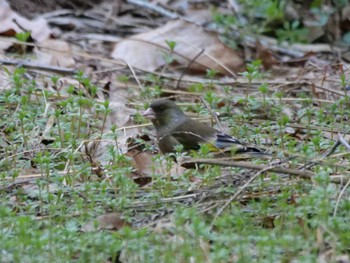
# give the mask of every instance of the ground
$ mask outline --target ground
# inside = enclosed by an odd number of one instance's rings
[[[313,1],[285,1],[276,6],[276,1],[166,1],[10,1],[11,7],[0,6],[0,197],[0,262],[317,262],[349,262],[350,227],[349,129],[350,103],[347,91],[350,79],[347,48],[349,23],[347,14],[350,5],[344,2],[335,4]],[[151,102],[160,98],[170,98],[190,117],[237,138],[244,144],[262,150],[262,155],[237,154],[234,147],[221,152],[212,152],[215,142],[204,143],[199,150],[187,152],[178,148],[174,154],[161,154],[155,129],[143,114]]]

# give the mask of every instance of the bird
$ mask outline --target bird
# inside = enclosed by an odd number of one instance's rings
[[[176,151],[176,146],[182,145],[184,151],[198,150],[204,144],[208,146],[211,152],[221,153],[230,151],[236,153],[263,153],[260,149],[248,146],[231,136],[205,124],[191,118],[186,115],[185,114],[176,103],[168,99],[160,99],[152,102],[147,110],[143,114],[143,116],[152,122],[156,130],[159,148],[162,154],[175,153]]]

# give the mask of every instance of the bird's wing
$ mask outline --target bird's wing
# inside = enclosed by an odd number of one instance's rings
[[[226,150],[230,149],[230,150],[235,152],[236,153],[243,153],[248,152],[261,153],[261,149],[260,151],[259,149],[254,147],[248,146],[241,142],[237,139],[229,135],[225,134],[221,132],[219,132],[215,135],[217,136],[216,143],[216,147],[221,150]]]
[[[216,141],[215,146],[220,149],[223,149],[232,147],[234,145],[241,145],[243,146],[241,142],[235,138],[231,136],[218,131],[216,134]]]
[[[199,149],[201,144],[205,144],[209,146],[213,151],[231,147],[241,145],[241,144],[238,140],[211,127],[197,121],[191,119],[187,119],[187,120],[179,125],[171,131],[171,135],[180,143],[183,145],[186,150],[192,150]]]
[[[175,138],[179,143],[183,145],[185,150],[195,150],[199,149],[201,144],[205,143],[214,144],[215,138],[216,130],[202,123],[193,120],[188,118],[174,127],[170,130],[169,130],[167,134]],[[213,147],[216,148],[215,144]]]
[[[199,149],[201,144],[205,144],[209,146],[213,151],[224,151],[229,150],[237,152],[260,152],[260,150],[253,147],[249,147],[242,143],[237,139],[227,134],[221,132],[202,123],[189,119],[187,121],[180,125],[172,131],[171,135],[180,143],[184,146],[185,150]]]

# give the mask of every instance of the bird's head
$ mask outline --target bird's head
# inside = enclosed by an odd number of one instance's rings
[[[178,106],[172,101],[165,99],[160,99],[162,100],[158,100],[151,103],[149,108],[143,113],[143,116],[151,120],[156,127],[156,128],[163,125],[175,124],[187,117],[186,116]]]

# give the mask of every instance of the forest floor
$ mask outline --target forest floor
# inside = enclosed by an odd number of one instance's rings
[[[0,217],[0,262],[350,262],[350,161],[349,34],[349,4],[331,6],[291,2],[282,7],[271,1],[192,1],[186,0],[120,1],[7,1],[0,1]],[[234,155],[224,158],[213,156],[203,147],[197,152],[178,152],[176,156],[162,155],[159,151],[154,127],[142,114],[151,102],[160,98],[173,98],[185,113],[270,154],[268,158]],[[196,169],[186,169],[184,163],[191,163]]]

